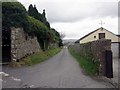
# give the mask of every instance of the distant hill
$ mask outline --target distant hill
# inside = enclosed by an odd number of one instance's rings
[[[72,43],[73,43],[77,40],[79,39],[64,39],[63,42],[63,44]]]

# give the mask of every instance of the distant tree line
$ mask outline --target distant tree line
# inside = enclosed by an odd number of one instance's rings
[[[7,28],[14,27],[12,26],[17,27],[23,27],[25,32],[29,34],[28,35],[32,37],[36,36],[40,45],[43,50],[49,49],[48,48],[51,43],[56,43],[60,46],[64,45],[62,43],[62,42],[60,34],[54,29],[50,27],[50,23],[47,21],[46,16],[45,10],[44,9],[42,14],[38,12],[38,11],[35,5],[33,6],[31,3],[28,9],[28,11],[26,11],[25,7],[19,2],[3,2],[2,5],[2,26]]]

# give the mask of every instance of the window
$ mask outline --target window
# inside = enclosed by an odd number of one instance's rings
[[[105,38],[105,33],[99,33],[99,39]]]

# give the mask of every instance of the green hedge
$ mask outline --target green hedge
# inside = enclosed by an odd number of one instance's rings
[[[2,5],[2,25],[6,27],[13,27],[11,26],[18,27],[24,27],[24,29],[26,29],[28,25],[26,24],[28,24],[27,21],[27,12],[25,8],[21,3],[17,2],[3,2]]]

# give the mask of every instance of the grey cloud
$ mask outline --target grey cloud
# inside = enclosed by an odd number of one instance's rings
[[[86,3],[74,2],[76,1],[72,2],[59,2],[55,1],[51,2],[41,2],[37,1],[39,2],[35,2],[32,4],[36,4],[37,8],[38,8],[39,12],[42,12],[43,9],[46,9],[47,16],[48,20],[50,23],[61,22],[75,22],[88,18],[103,18],[108,16],[113,17],[117,17],[118,15],[117,11],[118,13],[117,7],[118,9],[117,2],[98,2]],[[28,9],[28,5],[24,5],[27,7]],[[20,1],[22,0],[18,0]]]
[[[55,10],[51,12],[53,13],[49,13],[48,14],[48,18],[50,22],[74,22],[82,20],[88,18],[94,18],[92,19],[97,18],[103,18],[108,16],[112,17],[116,17],[118,16],[117,3],[110,3],[112,2],[108,3],[109,2],[105,3],[96,3],[92,4],[94,3],[90,4],[89,3],[83,4],[85,5],[81,7],[75,6],[71,7],[73,6],[70,7],[68,4],[68,8],[66,8],[67,6],[66,4],[66,7],[64,6],[63,5],[64,9],[55,8],[52,10]],[[80,5],[82,5],[81,2]],[[53,14],[55,15],[53,16],[52,14]]]
[[[116,3],[108,2],[110,3],[106,2],[105,3],[101,3],[97,6],[100,6],[97,8],[98,12],[98,15],[100,15],[104,17],[106,16],[117,17],[118,15],[118,4]]]

